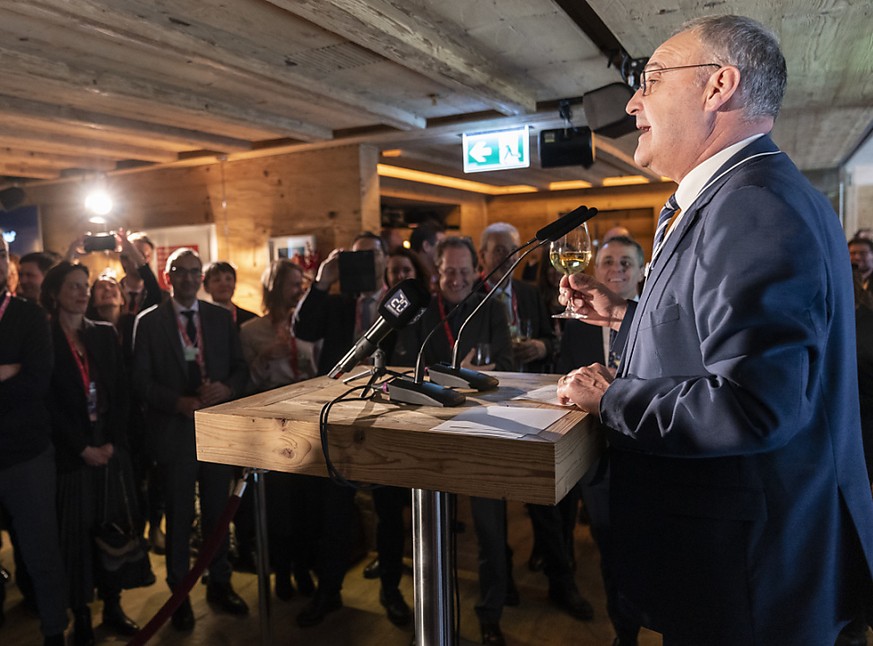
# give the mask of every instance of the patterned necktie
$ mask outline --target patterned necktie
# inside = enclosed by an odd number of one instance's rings
[[[669,197],[666,204],[660,212],[654,238],[652,256],[650,264],[653,264],[663,245],[670,222],[679,209],[679,207],[674,194]]]
[[[609,350],[607,360],[607,367],[618,370],[620,361],[620,357],[614,350],[614,344],[617,333],[615,330],[610,329],[609,334]]]
[[[192,345],[197,346],[197,328],[194,322],[195,311],[191,310],[183,311],[181,312],[187,319],[185,330],[189,340],[191,341]]]
[[[187,363],[188,376],[187,389],[187,394],[195,394],[197,390],[202,382],[202,376],[199,364],[196,360],[189,360]],[[197,346],[197,329],[193,318],[196,311],[190,310],[180,312],[187,318],[186,327],[186,333],[193,346]]]

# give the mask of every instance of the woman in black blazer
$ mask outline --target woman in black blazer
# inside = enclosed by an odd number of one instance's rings
[[[135,515],[134,494],[125,436],[128,412],[128,391],[117,334],[111,324],[92,321],[84,317],[89,299],[88,270],[86,266],[62,262],[47,273],[42,286],[41,303],[50,312],[55,360],[48,400],[58,472],[58,511],[61,547],[67,578],[68,603],[74,614],[74,645],[82,646],[95,643],[88,602],[93,600],[95,581],[94,529],[103,517],[105,504],[116,509],[120,496],[124,496]],[[105,584],[99,591],[104,601],[103,624],[124,635],[132,635],[139,627],[125,615],[120,605],[120,588],[110,589]]]

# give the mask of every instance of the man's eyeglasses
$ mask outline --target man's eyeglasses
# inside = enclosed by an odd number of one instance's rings
[[[656,82],[657,79],[650,79],[648,75],[655,74],[659,74],[668,71],[704,67],[710,66],[717,67],[722,67],[720,64],[712,63],[688,65],[662,68],[653,68],[640,72],[640,86],[639,86],[643,96],[648,96],[652,83]]]
[[[176,266],[172,266],[169,271],[170,274],[180,276],[187,275],[193,278],[199,278],[202,274],[202,268],[193,268],[187,269]]]

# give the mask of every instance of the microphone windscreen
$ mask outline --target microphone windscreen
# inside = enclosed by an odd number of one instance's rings
[[[551,242],[557,240],[596,215],[598,211],[594,208],[589,208],[582,205],[542,228],[536,234],[536,239],[542,242],[547,241]]]
[[[379,308],[379,313],[392,328],[398,329],[410,324],[429,302],[431,297],[429,292],[417,281],[413,279],[406,279],[399,283],[387,293]]]

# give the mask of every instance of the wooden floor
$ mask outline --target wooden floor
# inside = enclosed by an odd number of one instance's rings
[[[551,606],[547,598],[547,582],[544,574],[531,572],[526,565],[531,546],[530,522],[521,503],[509,503],[509,523],[510,543],[514,551],[514,574],[521,596],[521,606],[505,609],[501,625],[510,646],[532,645],[541,646],[574,644],[596,646],[610,646],[614,636],[605,609],[605,601],[599,574],[597,551],[586,526],[578,526],[576,535],[577,577],[580,591],[595,607],[595,620],[588,622],[577,621]],[[397,628],[388,621],[378,601],[379,583],[362,577],[362,569],[370,559],[366,557],[352,567],[346,577],[343,590],[344,609],[329,615],[323,624],[305,629],[297,628],[294,618],[308,600],[298,595],[288,603],[272,598],[273,643],[279,645],[301,644],[308,646],[409,646],[413,633],[412,627]],[[196,622],[194,632],[181,635],[168,625],[161,629],[150,644],[219,646],[244,644],[255,646],[260,643],[256,576],[248,573],[234,573],[234,587],[249,603],[252,613],[245,619],[214,613],[205,601],[205,587],[198,584],[192,592],[192,601]],[[476,547],[467,498],[459,497],[459,520],[466,522],[466,531],[459,535],[458,573],[461,604],[461,637],[474,643],[479,643],[479,628],[473,608],[478,595],[476,567]],[[0,643],[4,646],[41,644],[37,618],[22,607],[20,594],[14,584],[7,585],[6,624],[0,630]],[[169,596],[163,580],[165,575],[164,557],[152,555],[153,567],[159,582],[148,588],[125,592],[121,603],[130,616],[144,626]],[[100,628],[100,602],[92,605],[98,644],[125,643],[122,639]],[[654,646],[662,643],[659,635],[644,630],[640,640],[641,646]],[[8,536],[4,536],[0,560],[8,568],[12,567]],[[412,576],[405,576],[400,586],[408,602],[412,601]]]

